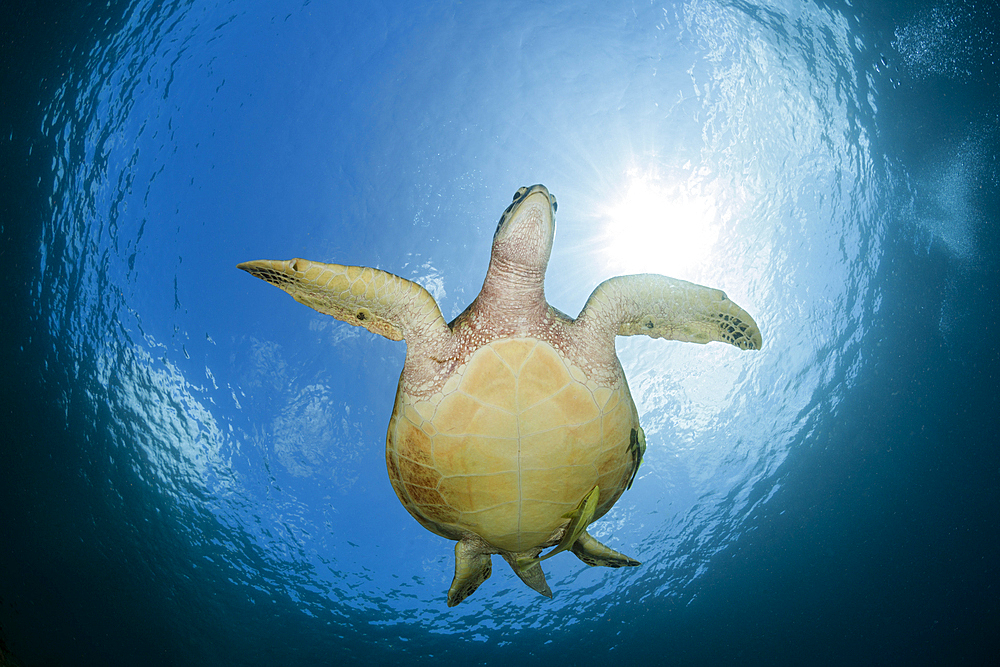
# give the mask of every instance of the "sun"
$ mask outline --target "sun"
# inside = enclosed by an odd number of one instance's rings
[[[682,274],[707,261],[719,236],[718,212],[714,197],[696,191],[686,182],[666,183],[656,177],[631,174],[623,190],[623,194],[619,201],[606,210],[606,254],[611,270],[632,273],[652,272],[673,275]]]

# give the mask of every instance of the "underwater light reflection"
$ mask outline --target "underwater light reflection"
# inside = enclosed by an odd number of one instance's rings
[[[706,192],[711,186],[699,188],[685,181],[669,182],[656,176],[631,172],[623,190],[624,194],[604,210],[606,268],[613,273],[659,273],[680,277],[701,266],[710,264],[720,235],[719,207],[717,201],[719,194]]]

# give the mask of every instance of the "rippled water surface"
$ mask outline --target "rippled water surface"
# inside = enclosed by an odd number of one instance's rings
[[[4,219],[6,432],[0,567],[0,645],[26,664],[279,665],[429,662],[593,664],[595,654],[635,662],[673,657],[681,664],[866,664],[976,655],[995,647],[998,455],[990,437],[998,356],[989,339],[997,323],[998,31],[988,3],[687,2],[667,3],[346,3],[131,2],[84,9],[11,10],[5,85],[16,92],[3,131],[7,212]],[[567,554],[544,562],[554,599],[539,598],[497,558],[493,576],[464,604],[449,610],[444,597],[453,573],[453,544],[422,529],[398,503],[386,476],[383,442],[406,347],[331,320],[234,268],[242,260],[292,257],[378,267],[427,286],[450,321],[479,293],[497,220],[518,186],[543,182],[559,199],[558,230],[545,288],[551,305],[575,315],[599,281],[623,273],[654,272],[717,287],[755,316],[765,340],[762,352],[620,337],[617,346],[649,443],[635,485],[590,532],[644,564],[622,570],[587,567]]]

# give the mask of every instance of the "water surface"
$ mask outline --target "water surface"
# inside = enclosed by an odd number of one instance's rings
[[[10,10],[4,88],[15,91],[4,127],[5,376],[0,567],[0,637],[23,664],[288,665],[426,662],[591,664],[594,656],[690,663],[916,663],[995,651],[998,456],[991,437],[998,355],[989,342],[995,326],[998,110],[997,29],[986,3],[689,2],[485,3],[134,2],[82,9]],[[762,351],[621,338],[617,345],[650,445],[634,486],[591,532],[644,564],[624,570],[588,568],[567,555],[545,561],[552,601],[527,590],[502,563],[472,598],[452,610],[443,603],[453,571],[452,544],[423,530],[395,500],[384,469],[385,430],[406,348],[313,312],[234,268],[241,260],[296,257],[381,268],[425,285],[451,320],[475,297],[482,282],[495,223],[518,186],[543,182],[559,199],[558,229],[545,290],[551,305],[575,315],[599,281],[621,273],[656,272],[721,288],[756,317],[766,341]]]

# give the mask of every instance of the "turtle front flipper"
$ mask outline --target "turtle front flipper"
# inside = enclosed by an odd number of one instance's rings
[[[448,592],[447,605],[452,607],[457,605],[470,595],[487,579],[491,576],[491,556],[483,551],[480,545],[466,538],[457,543],[455,549],[455,574]]]
[[[572,551],[581,561],[590,566],[602,566],[616,568],[626,566],[637,566],[641,563],[604,545],[584,531],[572,546]]]
[[[598,335],[641,335],[703,344],[714,341],[726,342],[745,350],[761,349],[762,339],[758,326],[747,312],[729,299],[723,291],[655,274],[639,274],[611,278],[600,284],[591,295],[577,320],[577,325],[584,331]]]
[[[302,304],[356,326],[360,326],[392,340],[417,339],[427,342],[437,336],[448,336],[450,331],[435,300],[421,285],[374,268],[321,263],[300,259],[286,261],[260,260],[241,263],[237,267],[282,289]]]

